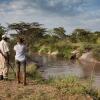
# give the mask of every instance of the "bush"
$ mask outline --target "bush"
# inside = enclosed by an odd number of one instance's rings
[[[96,44],[100,44],[100,37],[99,37],[96,42],[98,43]]]
[[[61,91],[63,92],[61,93],[63,93],[67,94],[65,93],[72,94],[85,94],[88,87],[88,85],[85,86],[80,83],[78,78],[76,76],[68,75],[70,76],[65,76],[61,77],[57,78],[59,77],[55,78],[51,78],[49,81],[49,83],[57,88]]]
[[[66,57],[64,58],[69,59],[71,55],[72,47],[71,45],[67,45],[59,47],[58,48],[59,53],[58,56],[62,57]]]
[[[100,61],[100,46],[98,46],[94,48],[93,51],[93,55],[96,59]]]
[[[65,76],[53,78],[50,78],[48,81],[48,83],[52,85],[58,89],[63,93],[61,94],[72,94],[70,95],[74,94],[72,95],[79,94],[83,95],[81,94],[86,95],[87,95],[87,94],[93,97],[95,99],[93,100],[98,100],[98,91],[94,89],[91,89],[90,91],[89,84],[88,82],[83,83],[85,82],[82,83],[82,81],[79,81],[79,78],[75,76],[71,75],[67,76]]]
[[[32,64],[28,65],[26,70],[27,72],[27,77],[31,79],[42,80],[42,76],[40,72],[37,70],[37,66],[35,64]]]

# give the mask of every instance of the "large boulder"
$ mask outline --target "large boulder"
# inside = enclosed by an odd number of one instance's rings
[[[86,52],[88,53],[83,53],[81,57],[80,56],[79,60],[81,63],[81,64],[85,65],[89,65],[92,66],[90,65],[94,66],[92,65],[99,66],[100,66],[100,61],[98,61],[93,57],[93,53],[91,52]]]
[[[93,53],[91,52],[86,52],[88,53],[83,53],[81,57],[79,59],[80,61],[84,61],[92,63],[97,62],[98,62],[95,58],[94,60]]]

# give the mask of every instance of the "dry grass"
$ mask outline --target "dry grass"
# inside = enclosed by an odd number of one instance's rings
[[[58,89],[48,85],[44,84],[41,85],[36,83],[35,81],[29,81],[28,79],[28,85],[26,86],[21,85],[23,84],[16,84],[16,81],[0,81],[0,100],[93,100],[90,96],[86,95],[88,96],[78,95],[73,95],[69,94],[63,95]]]
[[[27,75],[28,73],[27,80],[27,84],[28,85],[24,86],[21,84],[17,84],[16,80],[14,78],[13,73],[12,75],[10,71],[9,79],[10,78],[14,80],[2,81],[0,81],[0,100],[93,100],[90,96],[85,94],[79,93],[80,94],[74,93],[74,94],[67,92],[69,93],[63,93],[63,88],[61,89],[58,88],[58,86],[62,87],[62,84],[59,84],[63,82],[62,81],[60,82],[55,80],[57,83],[58,84],[56,88],[56,83],[54,82],[53,81],[54,85],[50,85],[52,84],[46,82],[42,80],[40,73],[37,71],[35,70],[37,69],[36,66],[32,65],[29,65],[27,68]],[[68,78],[71,80],[65,80],[63,79],[64,84],[72,82],[73,84],[73,79],[75,84],[76,80],[75,78]],[[67,87],[64,87],[65,86],[67,85],[64,85],[63,84],[64,89],[67,89]],[[44,82],[41,84],[40,80]]]

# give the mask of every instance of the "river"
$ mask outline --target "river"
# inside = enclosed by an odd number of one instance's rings
[[[33,61],[39,64],[40,68],[39,69],[41,72],[43,76],[43,77],[47,78],[49,77],[53,77],[65,75],[74,75],[80,78],[85,79],[89,79],[87,78],[91,77],[91,72],[93,76],[93,86],[95,86],[95,87],[100,89],[100,84],[99,86],[100,82],[100,65],[96,65],[94,68],[94,72],[93,70],[93,66],[89,65],[88,66],[84,66],[77,61],[71,62],[73,61],[69,61],[63,58],[59,58],[54,56],[40,55],[34,54],[33,57]]]

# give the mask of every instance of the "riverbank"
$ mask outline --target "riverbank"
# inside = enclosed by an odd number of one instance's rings
[[[88,95],[78,94],[73,94],[75,95],[69,94],[65,94],[60,91],[58,91],[60,90],[56,88],[49,85],[43,84],[38,84],[34,81],[30,80],[28,80],[28,82],[27,86],[24,86],[20,84],[16,84],[16,81],[3,81],[1,82],[0,80],[0,100],[77,100],[75,99],[80,100],[93,100],[93,98],[87,94]]]
[[[8,78],[12,80],[4,81],[0,81],[0,99],[3,100],[77,100],[99,100],[99,95],[97,90],[90,88],[90,87],[87,80],[81,80],[74,76],[70,76],[55,78],[50,78],[47,80],[45,80],[41,75],[41,71],[40,73],[36,66],[37,65],[31,64],[27,67],[27,84],[28,85],[24,86],[21,84],[17,84],[12,72],[12,71],[8,74],[10,74]]]

